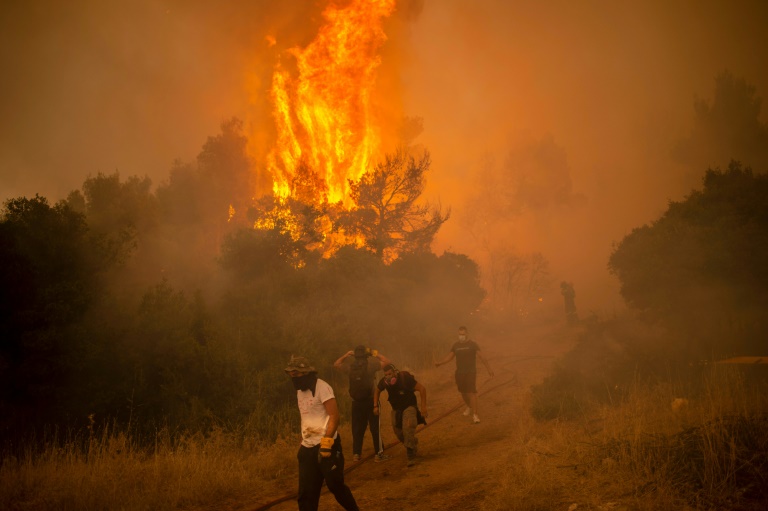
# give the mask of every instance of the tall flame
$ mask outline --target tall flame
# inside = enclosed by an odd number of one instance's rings
[[[396,0],[352,0],[341,7],[333,3],[323,11],[324,22],[315,40],[304,49],[296,48],[289,51],[297,61],[295,76],[279,64],[273,76],[271,91],[277,128],[276,146],[267,156],[267,163],[273,177],[273,192],[279,200],[291,195],[292,183],[300,166],[305,165],[316,175],[324,189],[318,200],[333,203],[341,202],[350,208],[348,180],[356,181],[369,167],[379,148],[379,134],[372,111],[371,99],[376,79],[376,70],[380,64],[379,50],[386,40],[382,23],[395,9]]]

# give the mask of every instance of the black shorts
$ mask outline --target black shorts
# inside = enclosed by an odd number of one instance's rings
[[[476,378],[477,374],[474,372],[470,373],[455,373],[455,379],[458,389],[460,393],[476,393]]]

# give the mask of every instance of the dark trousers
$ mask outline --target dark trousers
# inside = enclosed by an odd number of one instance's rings
[[[323,482],[327,485],[329,490],[335,497],[338,503],[347,511],[358,511],[359,509],[349,487],[344,484],[344,459],[342,451],[340,435],[337,435],[330,457],[318,459],[320,445],[310,448],[301,445],[297,455],[299,466],[298,506],[300,511],[317,511]]]
[[[362,448],[366,430],[369,426],[373,439],[373,445],[375,454],[381,452],[383,446],[381,444],[380,439],[379,416],[375,415],[373,411],[373,400],[372,398],[364,400],[353,400],[351,411],[351,425],[353,440],[353,454],[362,454]]]

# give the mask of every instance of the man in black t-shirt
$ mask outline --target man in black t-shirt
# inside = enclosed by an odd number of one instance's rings
[[[454,343],[448,355],[442,360],[435,362],[435,366],[438,367],[449,362],[455,358],[456,364],[455,380],[459,391],[467,407],[464,412],[464,417],[473,414],[473,423],[479,423],[477,390],[476,385],[477,372],[476,367],[476,358],[480,359],[485,366],[491,378],[495,375],[487,361],[483,356],[477,343],[469,339],[467,327],[461,326],[458,332],[458,342]]]
[[[399,371],[390,363],[384,367],[384,376],[378,383],[374,392],[374,414],[379,415],[379,400],[381,392],[386,391],[388,395],[388,400],[392,408],[391,417],[393,430],[396,436],[406,447],[407,459],[407,466],[411,466],[415,463],[418,441],[416,437],[416,429],[419,423],[426,424],[425,418],[428,416],[426,390],[422,384],[418,383],[413,375],[406,371]],[[419,392],[421,399],[421,411],[418,407],[415,392]]]

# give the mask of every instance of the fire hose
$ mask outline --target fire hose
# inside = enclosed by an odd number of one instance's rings
[[[466,404],[462,400],[437,417],[432,419],[428,423],[417,428],[416,433],[418,433],[453,413]],[[278,504],[297,498],[297,493],[293,493],[276,499],[262,505],[251,511],[263,511],[271,508]],[[517,376],[512,376],[514,377],[485,389],[478,393],[481,396],[501,387],[512,384],[517,384]],[[378,453],[374,453],[361,458],[360,462],[347,466],[344,471],[345,474],[350,472],[356,469],[366,461],[374,457]],[[382,452],[395,446],[401,443],[398,439],[382,447],[381,438],[381,427],[379,427],[379,432],[380,440],[379,445]],[[548,356],[527,356],[514,361],[515,363],[527,360],[542,358],[553,358]],[[480,385],[481,389],[493,379],[488,379]],[[328,492],[327,487],[323,492]]]

